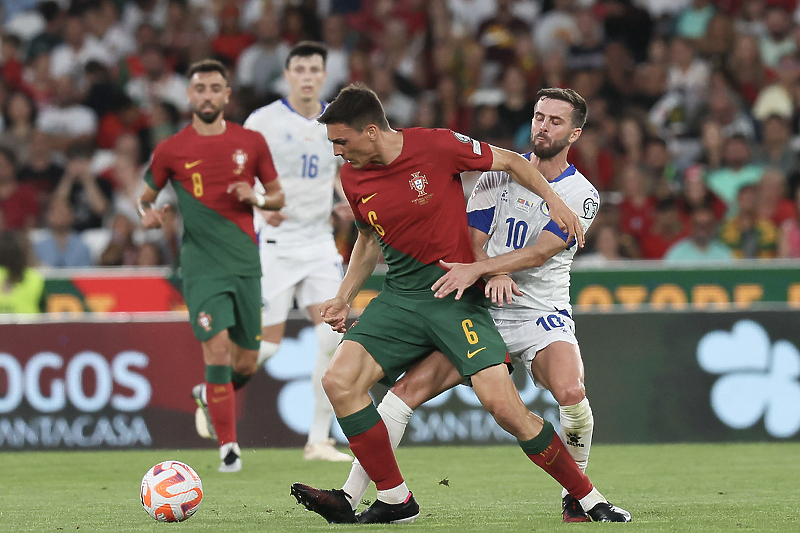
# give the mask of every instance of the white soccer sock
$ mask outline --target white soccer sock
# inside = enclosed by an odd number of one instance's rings
[[[407,425],[413,413],[412,409],[401,399],[389,390],[377,408],[387,428],[393,451],[399,445]],[[356,458],[352,465],[350,474],[342,489],[347,495],[354,511],[366,492],[371,480]],[[382,498],[380,499],[388,503],[394,503]],[[402,503],[405,498],[401,501],[395,503]]]
[[[560,417],[560,437],[565,444],[569,452],[581,470],[585,472],[588,462],[593,432],[593,415],[587,397],[575,405],[559,407]],[[567,495],[566,488],[562,492],[562,497]]]
[[[377,491],[377,499],[389,504],[400,504],[405,502],[409,495],[409,490],[407,487],[405,481],[396,487],[390,489]]]
[[[602,503],[607,501],[597,489],[593,487],[592,491],[583,498],[579,500],[579,502],[584,511],[587,512],[599,503]]]
[[[257,359],[257,368],[260,368],[264,363],[278,352],[280,347],[280,343],[274,343],[262,340],[260,343],[259,351]]]
[[[318,346],[318,351],[312,377],[312,385],[314,396],[314,409],[307,444],[312,445],[325,441],[329,438],[333,415],[333,409],[321,384],[321,380],[341,339],[342,334],[333,331],[329,325],[323,322],[314,327]]]

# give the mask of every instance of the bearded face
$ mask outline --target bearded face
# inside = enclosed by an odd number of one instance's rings
[[[548,134],[541,132],[532,134],[531,141],[533,146],[533,150],[534,155],[541,159],[549,159],[554,157],[570,144],[569,139],[572,131],[568,131],[561,138],[555,138]]]

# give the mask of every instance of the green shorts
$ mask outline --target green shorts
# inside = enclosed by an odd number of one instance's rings
[[[190,320],[195,336],[202,342],[207,341],[220,332],[227,329],[231,340],[243,348],[250,350],[259,350],[261,338],[261,278],[229,276],[222,278],[206,277],[183,279],[183,292],[190,316]]]
[[[483,369],[506,361],[506,347],[488,311],[479,301],[482,297],[464,297],[457,302],[452,294],[445,299],[434,299],[431,294],[398,294],[385,289],[370,302],[360,317],[348,330],[343,339],[360,343],[381,366],[386,376],[382,382],[390,386],[413,362],[435,350],[440,350],[448,357],[462,376],[468,377]]]

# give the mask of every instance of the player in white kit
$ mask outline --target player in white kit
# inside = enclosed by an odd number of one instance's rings
[[[342,336],[322,321],[319,309],[321,303],[335,295],[342,280],[342,259],[335,245],[330,219],[342,160],[334,155],[326,127],[316,121],[327,105],[318,98],[325,79],[326,48],[322,44],[307,41],[296,44],[288,54],[284,75],[290,88],[288,96],[253,112],[244,123],[245,127],[262,133],[268,143],[279,178],[284,188],[286,204],[280,212],[256,212],[256,223],[262,267],[263,328],[259,360],[259,366],[278,351],[285,329],[286,319],[295,302],[314,324],[318,348],[312,379],[314,394],[314,410],[304,456],[307,460],[350,461],[352,456],[338,451],[329,437],[334,412],[321,386],[321,378]]]
[[[550,390],[560,405],[561,436],[579,467],[586,470],[593,431],[593,416],[585,394],[583,365],[575,334],[569,297],[570,269],[576,250],[575,242],[566,242],[568,237],[549,217],[546,203],[538,196],[519,186],[505,172],[486,172],[478,181],[467,206],[471,234],[478,261],[470,264],[441,264],[449,271],[432,286],[440,298],[456,290],[456,298],[481,277],[487,278],[486,293],[494,302],[490,310],[514,363],[523,364],[537,386]],[[599,207],[599,195],[594,186],[566,160],[569,147],[579,138],[588,111],[582,97],[570,89],[544,89],[538,92],[531,131],[533,153],[525,155],[548,180],[556,191],[579,216],[585,230],[592,224]],[[435,352],[407,372],[385,396],[378,408],[394,446],[398,444],[414,409],[432,397],[463,381],[443,354]],[[347,522],[371,481],[355,460],[350,476],[341,490],[306,489],[302,503],[331,521]],[[566,522],[590,521],[579,502],[564,491],[562,495],[562,519]],[[612,505],[614,521],[629,521],[630,513]]]

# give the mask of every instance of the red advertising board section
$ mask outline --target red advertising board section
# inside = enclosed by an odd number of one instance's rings
[[[187,321],[92,323],[80,322],[0,325],[0,450],[23,449],[53,449],[215,447],[217,443],[198,438],[194,428],[195,405],[190,393],[192,387],[205,379],[200,346]],[[237,396],[240,443],[244,446],[302,446],[306,437],[291,431],[281,421],[275,410],[277,383],[261,371]]]

